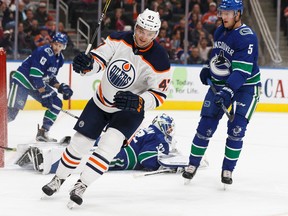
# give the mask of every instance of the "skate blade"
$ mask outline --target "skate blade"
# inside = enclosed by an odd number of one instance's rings
[[[191,179],[184,179],[184,185],[189,185],[191,181]]]
[[[67,208],[71,210],[75,207],[76,203],[74,201],[70,200],[67,204]]]
[[[41,197],[40,198],[41,200],[45,200],[45,199],[49,198],[49,196],[43,192]]]
[[[228,184],[223,183],[223,189],[224,191],[228,190],[230,185]]]

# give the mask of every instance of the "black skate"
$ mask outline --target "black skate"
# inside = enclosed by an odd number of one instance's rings
[[[70,200],[72,200],[68,203],[67,207],[70,209],[72,209],[73,208],[75,203],[78,205],[81,205],[83,203],[83,199],[82,198],[83,194],[85,191],[87,187],[86,185],[81,182],[81,180],[78,180],[76,184],[74,186],[70,193]]]
[[[48,136],[48,131],[44,130],[46,129],[41,128],[40,129],[38,124],[38,131],[36,137],[36,141],[43,142],[57,142],[57,139],[51,138]]]
[[[231,185],[233,183],[232,176],[232,172],[228,170],[222,170],[221,177],[221,181],[222,183]]]
[[[42,191],[48,196],[52,196],[55,192],[59,191],[60,186],[63,184],[64,180],[65,179],[60,179],[59,177],[55,175],[51,181],[47,184],[42,187]]]
[[[30,149],[27,149],[24,153],[16,162],[16,164],[20,166],[20,167],[29,166],[27,165],[31,164],[32,160],[30,152]]]
[[[198,167],[191,165],[189,165],[189,166],[185,168],[185,170],[182,175],[183,178],[185,178],[185,182],[184,183],[185,185],[190,183],[191,180],[194,176],[195,175],[198,168]]]

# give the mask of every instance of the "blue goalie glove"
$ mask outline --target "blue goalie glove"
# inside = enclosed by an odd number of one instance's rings
[[[77,73],[83,73],[90,72],[93,68],[94,61],[93,57],[89,54],[87,55],[83,52],[82,52],[76,56],[73,60],[73,70]]]
[[[119,91],[114,97],[114,103],[117,108],[122,110],[129,111],[135,111],[140,112],[144,111],[144,102],[143,98],[129,91]]]
[[[50,109],[53,107],[53,98],[57,96],[57,93],[55,91],[48,89],[45,90],[47,91],[40,93],[41,97],[41,102],[42,106],[47,108]]]
[[[210,69],[207,67],[203,67],[200,73],[200,79],[202,83],[202,84],[207,85],[208,85],[207,80],[207,79],[211,79]]]
[[[63,99],[66,100],[70,99],[73,94],[73,91],[72,90],[67,84],[63,83],[59,86],[58,90],[58,94],[59,93],[63,94]]]
[[[221,106],[221,104],[225,104],[223,105],[227,108],[229,107],[231,103],[231,99],[233,98],[234,94],[233,90],[227,86],[223,87],[219,92],[217,92],[214,98],[214,101],[217,106]]]

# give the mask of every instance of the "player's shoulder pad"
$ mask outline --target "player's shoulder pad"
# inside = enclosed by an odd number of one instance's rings
[[[121,32],[121,31],[119,32],[114,32],[109,35],[109,38],[112,40],[123,40],[127,43],[131,45],[133,44],[133,32],[129,31],[125,31]]]
[[[48,57],[48,56],[50,57],[54,55],[54,53],[51,46],[49,45],[46,45],[42,46],[38,48],[37,49],[37,56],[38,54],[43,56],[44,55]]]
[[[164,47],[163,47],[158,43],[154,40],[152,48],[143,55],[144,58],[156,72],[166,72],[170,70],[170,63],[168,54]]]

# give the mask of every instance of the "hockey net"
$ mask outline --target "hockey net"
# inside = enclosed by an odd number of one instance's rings
[[[0,147],[8,147],[7,146],[8,139],[7,136],[8,136],[7,131],[7,93],[6,66],[6,54],[5,50],[1,47],[0,48]],[[0,148],[0,167],[4,167],[4,149]]]

